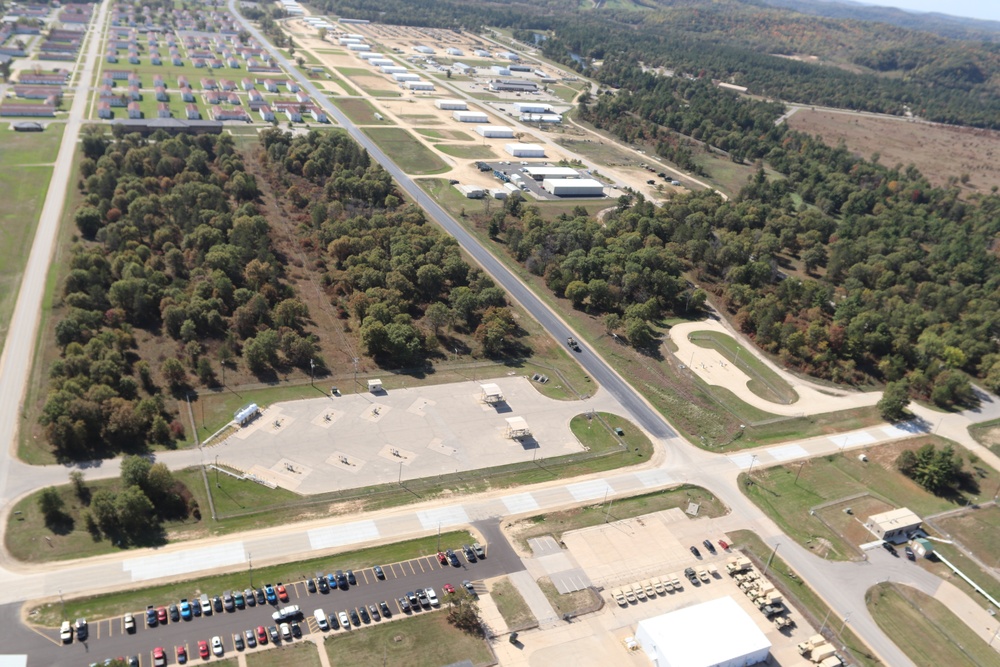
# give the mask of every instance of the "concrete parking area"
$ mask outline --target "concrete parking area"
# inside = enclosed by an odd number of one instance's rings
[[[543,397],[526,377],[508,377],[488,381],[501,387],[504,400],[494,405],[484,402],[480,383],[474,381],[400,389],[375,394],[366,392],[274,404],[266,409],[261,417],[206,453],[226,465],[303,495],[402,481],[569,454],[584,450],[568,425],[574,416],[589,410],[615,408],[612,400],[606,395],[586,401],[559,401]],[[513,439],[507,436],[507,417],[524,417],[532,434],[529,438]]]

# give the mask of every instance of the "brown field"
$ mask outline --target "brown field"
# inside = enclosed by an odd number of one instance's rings
[[[802,109],[790,116],[787,122],[794,129],[822,136],[828,144],[835,145],[841,141],[855,154],[867,158],[877,152],[881,154],[880,163],[889,166],[914,164],[933,185],[945,185],[950,177],[960,178],[962,174],[968,174],[970,180],[963,187],[968,193],[977,192],[988,193],[993,186],[1000,186],[1000,169],[994,155],[1000,155],[1000,132],[962,127],[956,127],[834,112]]]

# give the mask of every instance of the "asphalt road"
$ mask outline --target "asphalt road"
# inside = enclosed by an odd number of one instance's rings
[[[269,40],[239,14],[236,0],[230,0],[229,9],[247,31],[269,50],[305,91],[361,145],[390,173],[402,189],[407,192],[426,213],[449,234],[453,236],[467,253],[534,318],[557,340],[564,343],[568,337],[581,338],[514,275],[397,166],[381,149],[358,128],[310,81],[297,70],[296,65],[271,46]],[[596,382],[609,391],[647,432],[658,438],[672,438],[677,435],[666,423],[612,368],[583,345],[580,352],[574,352],[579,362]]]
[[[277,625],[271,615],[278,607],[297,604],[304,615],[298,622],[304,634],[320,632],[313,617],[315,609],[322,609],[327,615],[387,601],[394,618],[405,617],[396,601],[410,591],[428,587],[434,588],[440,600],[444,599],[444,583],[460,587],[463,580],[469,580],[481,591],[483,580],[525,569],[524,565],[503,536],[497,521],[475,523],[486,540],[487,559],[469,563],[456,545],[443,544],[442,548],[454,548],[461,566],[441,565],[433,554],[395,564],[381,564],[387,579],[379,581],[371,568],[354,571],[359,584],[346,590],[309,593],[304,581],[284,583],[290,600],[273,605],[268,604],[193,618],[151,627],[146,627],[144,610],[135,610],[136,630],[134,634],[125,633],[122,616],[89,623],[89,638],[85,641],[61,645],[56,629],[41,633],[20,623],[20,603],[0,606],[0,621],[5,629],[2,652],[7,653],[25,653],[31,656],[31,664],[43,664],[55,667],[86,664],[110,658],[137,655],[144,667],[152,664],[151,652],[156,647],[163,647],[169,656],[169,664],[175,664],[175,647],[185,646],[189,656],[197,656],[199,639],[209,642],[216,634],[223,639],[226,655],[236,653],[232,635],[263,626]],[[335,558],[331,558],[329,573],[339,569]],[[149,600],[156,606],[171,604],[169,600]],[[268,583],[256,579],[252,582],[259,588]],[[198,596],[193,591],[188,600],[196,600]],[[223,591],[214,591],[209,596],[221,595]],[[342,628],[331,632],[348,632]],[[428,613],[418,609],[414,614]]]

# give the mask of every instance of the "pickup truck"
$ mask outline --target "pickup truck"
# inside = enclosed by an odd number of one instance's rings
[[[272,614],[273,620],[277,622],[287,620],[287,619],[300,617],[302,613],[300,609],[297,605],[290,605],[279,609]]]
[[[579,343],[572,337],[567,337],[567,345],[575,351],[580,352],[581,350]]]

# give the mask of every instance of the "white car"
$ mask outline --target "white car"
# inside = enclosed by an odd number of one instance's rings
[[[429,601],[432,606],[439,606],[440,603],[433,588],[428,587],[424,590]]]
[[[73,632],[71,624],[68,620],[62,622],[60,630],[60,638],[63,643],[71,643],[73,636]]]
[[[314,612],[314,616],[317,625],[321,631],[326,631],[330,630],[328,621],[324,611],[321,609],[316,609]]]
[[[346,612],[341,610],[338,615],[341,627],[349,630],[351,627],[351,622]]]
[[[211,641],[212,649],[213,653],[218,657],[222,656],[224,652],[224,649],[221,637],[219,636],[214,636]]]
[[[292,637],[292,634],[290,626],[288,623],[280,623],[280,630],[282,637],[285,641],[291,641]]]

